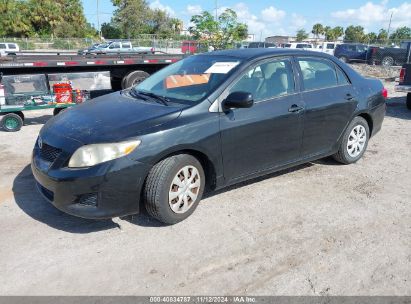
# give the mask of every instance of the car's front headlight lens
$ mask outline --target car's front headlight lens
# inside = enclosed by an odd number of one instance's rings
[[[69,168],[77,168],[88,167],[118,158],[125,156],[129,154],[133,151],[140,145],[141,141],[137,140],[129,141],[117,143],[99,144],[93,144],[84,146],[80,148],[74,153],[69,162]]]

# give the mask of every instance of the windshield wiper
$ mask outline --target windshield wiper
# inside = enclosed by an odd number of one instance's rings
[[[139,91],[134,89],[133,91],[138,94],[141,95],[149,97],[158,101],[162,104],[166,106],[168,106],[168,104],[170,101],[170,99],[166,97],[155,94],[155,93],[143,91]]]

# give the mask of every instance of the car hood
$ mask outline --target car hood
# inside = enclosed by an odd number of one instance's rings
[[[173,103],[167,106],[151,101],[145,101],[134,98],[125,93],[117,92],[103,96],[66,110],[49,120],[43,128],[40,134],[41,136],[49,134],[71,138],[83,144],[110,142],[117,142],[134,136],[138,136],[143,130],[163,124],[178,117],[183,109],[188,106]]]

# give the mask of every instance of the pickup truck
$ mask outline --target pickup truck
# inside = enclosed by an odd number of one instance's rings
[[[369,47],[367,56],[368,60],[368,63],[374,65],[374,64],[386,66],[401,66],[409,61],[411,45],[411,41],[403,41],[399,48],[387,47],[377,47],[373,46]]]
[[[154,48],[150,47],[133,47],[132,43],[129,41],[113,41],[108,43],[102,44],[98,46],[93,50],[89,53],[94,54],[99,54],[120,53],[154,53]]]
[[[411,63],[410,63],[403,65],[403,66],[400,73],[399,84],[394,89],[398,92],[406,92],[407,94],[407,98],[406,105],[407,103],[407,108],[411,110]]]

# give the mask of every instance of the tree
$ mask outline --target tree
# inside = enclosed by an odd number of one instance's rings
[[[89,38],[94,37],[98,35],[97,30],[92,27],[87,21],[84,14],[82,5],[80,0],[56,0],[54,1],[60,5],[61,14],[65,17],[56,26],[54,32],[55,36],[63,38]]]
[[[171,18],[166,11],[158,9],[151,9],[147,1],[145,0],[112,0],[113,5],[117,7],[115,11],[110,25],[120,31],[122,38],[133,38],[143,34],[156,34],[164,37],[176,33],[176,22],[179,19]]]
[[[311,33],[318,39],[320,35],[324,34],[324,28],[322,24],[318,23],[316,24],[314,24],[312,29]]]
[[[87,23],[80,0],[44,0],[40,1],[36,0],[0,0],[0,34],[3,36],[16,37],[41,36],[48,37],[52,36],[57,37],[91,37],[96,36],[96,31],[91,25]]]
[[[334,35],[335,39],[337,39],[343,36],[344,34],[344,28],[340,26],[336,26],[335,28],[334,26],[333,32],[334,30]]]
[[[117,39],[121,38],[121,33],[120,29],[119,29],[111,24],[112,23],[103,23],[101,26],[101,32],[103,37],[107,39]]]
[[[209,44],[218,49],[224,49],[234,44],[235,42],[243,40],[248,37],[248,28],[246,24],[240,23],[237,19],[237,14],[232,9],[226,9],[223,13],[218,16],[217,21],[209,11],[205,11],[201,14],[192,16],[191,21],[193,25],[188,29],[194,38],[201,40]]]
[[[361,26],[355,26],[351,25],[346,28],[345,33],[344,41],[349,42],[363,42],[365,37],[364,30],[365,29]]]
[[[411,28],[410,28],[406,26],[405,26],[397,28],[390,36],[390,39],[393,40],[398,40],[396,41],[407,39],[411,39]]]
[[[0,0],[0,36],[5,37],[25,37],[30,36],[33,32],[32,27],[28,18],[29,12],[27,5],[21,1],[17,0]]]
[[[297,31],[296,38],[297,42],[300,42],[308,38],[309,36],[309,34],[303,29],[301,29]]]
[[[383,29],[380,29],[379,33],[377,37],[378,41],[381,42],[386,41],[388,38],[388,34],[387,30]]]
[[[365,42],[369,43],[373,43],[377,41],[378,37],[376,33],[372,32],[371,32],[367,34],[365,38]]]

